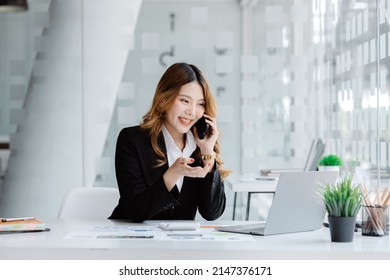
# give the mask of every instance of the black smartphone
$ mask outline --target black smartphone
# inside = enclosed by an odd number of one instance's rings
[[[205,120],[205,117],[202,116],[195,124],[196,129],[199,137],[200,139],[204,139],[204,138],[207,134],[208,133],[209,125]]]

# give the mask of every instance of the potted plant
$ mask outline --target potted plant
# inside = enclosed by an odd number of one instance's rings
[[[339,171],[340,167],[343,163],[342,159],[338,156],[333,154],[329,154],[321,158],[318,164],[319,166],[319,171]]]
[[[360,184],[354,184],[353,182],[352,175],[347,175],[334,184],[325,183],[321,185],[321,195],[325,204],[328,215],[328,219],[331,236],[331,240],[334,242],[352,242],[355,230],[356,217],[361,207],[362,199]]]

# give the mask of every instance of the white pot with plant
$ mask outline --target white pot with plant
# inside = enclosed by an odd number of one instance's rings
[[[321,171],[340,171],[340,167],[343,163],[342,159],[338,156],[333,154],[330,154],[321,158],[318,164],[318,170]]]

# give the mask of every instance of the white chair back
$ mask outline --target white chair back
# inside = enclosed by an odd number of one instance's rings
[[[107,219],[111,214],[118,202],[119,198],[119,192],[117,188],[89,187],[73,188],[66,194],[63,200],[58,214],[58,218],[65,219],[75,218],[76,219],[81,219],[85,218],[90,219]]]

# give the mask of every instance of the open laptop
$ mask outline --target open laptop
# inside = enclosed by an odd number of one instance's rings
[[[304,166],[303,169],[298,168],[292,169],[264,169],[260,170],[260,174],[264,176],[277,175],[278,175],[283,172],[305,171],[316,171],[318,166],[318,163],[324,152],[326,145],[324,141],[320,138],[317,138],[312,141],[310,149]]]
[[[293,172],[281,173],[267,219],[265,223],[246,225],[230,226],[215,228],[219,231],[257,235],[269,235],[298,232],[315,230],[321,228],[325,215],[325,206],[318,192],[319,184],[326,182],[333,184],[337,181],[338,171],[299,171]]]

